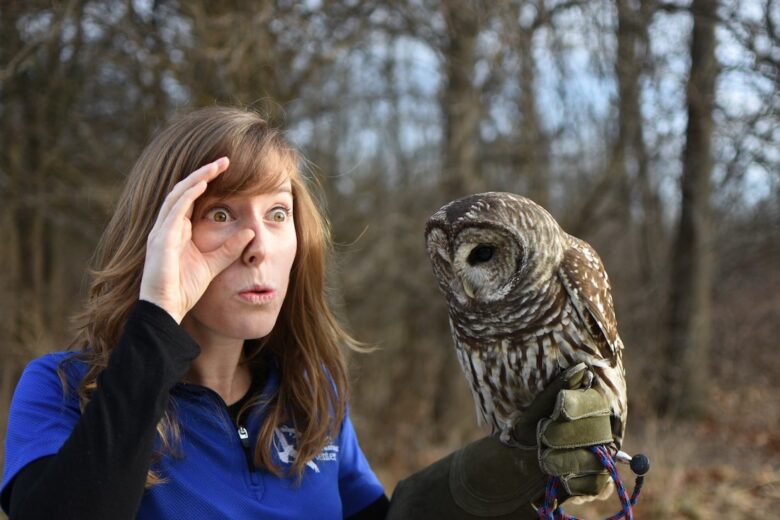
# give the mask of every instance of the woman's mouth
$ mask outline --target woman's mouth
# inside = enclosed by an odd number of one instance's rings
[[[272,287],[265,285],[255,285],[241,290],[238,294],[241,299],[246,303],[258,305],[270,302],[275,296],[276,292]]]

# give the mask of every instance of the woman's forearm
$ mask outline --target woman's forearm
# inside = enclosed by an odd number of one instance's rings
[[[143,495],[146,478],[152,459],[157,425],[165,410],[171,388],[182,378],[199,351],[197,344],[185,333],[166,312],[151,303],[139,301],[129,316],[123,335],[110,357],[108,365],[98,377],[97,388],[72,432],[57,454],[36,460],[20,471],[13,483],[10,499],[10,516],[16,520],[45,518],[76,519],[134,518]]]

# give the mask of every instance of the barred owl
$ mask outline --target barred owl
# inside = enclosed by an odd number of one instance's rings
[[[622,358],[623,344],[618,334],[609,281],[601,260],[589,244],[566,233],[546,210],[530,200],[514,194],[491,192],[466,197],[446,204],[428,220],[425,233],[427,248],[437,280],[448,301],[451,328],[458,357],[475,399],[479,421],[490,425],[505,443],[511,444],[510,432],[517,419],[544,387],[561,371],[580,362],[586,362],[593,375],[593,385],[606,395],[611,407],[615,445],[619,449],[624,431],[627,411],[626,388]]]

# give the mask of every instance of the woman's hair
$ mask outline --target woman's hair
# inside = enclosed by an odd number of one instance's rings
[[[272,461],[271,452],[274,430],[284,422],[291,422],[297,432],[297,456],[289,470],[300,478],[307,462],[312,460],[338,432],[345,414],[347,386],[346,371],[341,346],[356,347],[356,343],[342,328],[330,310],[325,295],[325,260],[330,246],[329,229],[300,173],[301,158],[280,133],[255,112],[235,108],[213,107],[198,110],[180,118],[159,133],[145,149],[129,174],[114,214],[101,238],[94,258],[93,277],[85,309],[76,318],[78,333],[71,347],[79,349],[79,358],[87,363],[88,370],[77,391],[83,409],[97,385],[97,377],[106,366],[111,351],[117,344],[132,306],[138,300],[148,237],[162,203],[175,184],[203,165],[226,155],[231,160],[228,170],[209,183],[206,195],[222,196],[264,193],[290,178],[293,195],[293,217],[297,238],[297,253],[291,270],[288,290],[275,326],[268,336],[245,349],[251,366],[252,354],[271,352],[276,357],[282,375],[277,393],[267,398],[266,412],[255,448],[255,462],[280,476],[283,471]],[[170,405],[157,427],[162,454],[175,454],[179,436],[178,423]],[[147,487],[160,481],[158,477],[151,469],[147,477]]]

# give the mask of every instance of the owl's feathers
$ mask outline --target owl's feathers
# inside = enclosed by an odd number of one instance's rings
[[[489,192],[458,199],[444,206],[429,219],[426,228],[426,244],[438,282],[448,301],[451,327],[458,357],[475,399],[478,419],[491,425],[504,442],[511,442],[511,427],[540,391],[562,370],[584,361],[595,375],[594,385],[608,397],[613,417],[613,434],[617,448],[621,445],[626,419],[626,390],[622,358],[623,345],[618,333],[608,277],[599,257],[589,244],[564,232],[548,212],[527,198],[507,193]]]
[[[564,253],[559,272],[560,277],[580,318],[587,328],[590,334],[596,341],[603,340],[600,350],[602,357],[611,361],[611,365],[615,366],[623,346],[618,333],[610,287],[606,272],[597,254],[589,244],[579,239],[567,235],[570,246]]]

